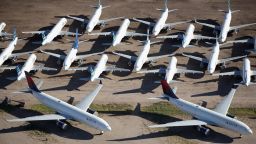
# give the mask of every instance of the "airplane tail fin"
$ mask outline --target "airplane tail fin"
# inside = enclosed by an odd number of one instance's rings
[[[165,9],[168,9],[168,0],[165,0]]]
[[[18,76],[20,74],[21,70],[21,65],[17,65],[15,69]]]
[[[33,91],[40,92],[40,91],[35,84],[31,77],[30,77],[28,72],[26,70],[25,73],[27,81],[29,88]]]
[[[166,80],[162,80],[161,83],[163,91],[164,94],[172,98],[177,99],[179,98],[174,94],[174,93],[170,87]]]
[[[79,44],[78,33],[78,29],[76,29],[75,42],[74,40],[73,47],[74,49],[78,49],[79,48]]]
[[[231,11],[230,0],[228,0],[228,11]]]
[[[16,28],[13,28],[13,32],[12,39],[14,40],[15,39],[17,35],[16,32]]]
[[[149,27],[147,30],[147,42],[149,39]]]

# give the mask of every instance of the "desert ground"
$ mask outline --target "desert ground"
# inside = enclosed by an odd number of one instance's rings
[[[147,125],[156,124],[150,118],[131,113],[126,114],[111,112],[99,113],[99,116],[106,120],[112,128],[112,132],[107,132],[102,135],[98,135],[99,131],[77,122],[72,122],[72,127],[65,131],[60,130],[53,122],[21,123],[8,123],[6,119],[28,116],[41,113],[30,110],[31,106],[40,103],[30,94],[15,94],[14,92],[27,87],[26,80],[18,81],[6,79],[16,75],[15,71],[7,71],[0,72],[0,99],[7,97],[12,100],[25,102],[25,107],[7,110],[1,105],[0,120],[0,144],[25,143],[107,143],[203,143],[235,143],[252,144],[256,139],[255,134],[238,138],[239,134],[215,127],[209,127],[213,130],[209,137],[205,137],[193,128],[149,129]],[[15,50],[17,52],[33,51],[37,56],[37,64],[45,64],[45,66],[59,68],[56,72],[38,71],[32,76],[36,82],[41,78],[44,82],[41,90],[62,100],[67,100],[69,96],[74,96],[76,102],[91,92],[96,86],[99,81],[89,82],[78,80],[82,77],[88,77],[90,73],[75,71],[64,71],[61,65],[57,65],[57,59],[39,52],[40,49],[62,54],[68,52],[71,47],[74,37],[70,36],[55,39],[53,43],[43,46],[33,44],[33,41],[39,41],[41,37],[37,36],[22,34],[21,31],[33,31],[49,29],[62,17],[69,15],[77,16],[88,19],[95,9],[88,6],[97,4],[97,0],[43,0],[18,0],[14,1],[6,0],[1,0],[0,11],[0,21],[4,21],[8,26],[4,29],[10,33],[15,26],[19,38],[24,38],[24,40],[19,40]],[[179,78],[180,82],[169,84],[178,88],[177,95],[186,100],[196,103],[208,101],[207,107],[212,108],[229,92],[233,84],[242,81],[237,77],[214,77],[210,75],[201,67],[199,62],[181,56],[182,51],[204,57],[210,57],[210,48],[202,41],[195,43],[198,47],[185,49],[171,47],[178,42],[164,39],[163,43],[152,45],[150,55],[154,56],[164,54],[170,54],[175,52],[178,60],[178,66],[195,70],[205,71],[205,73],[200,75],[186,74],[181,74]],[[113,104],[129,104],[134,108],[139,102],[143,108],[157,102],[148,98],[160,96],[162,92],[161,86],[154,81],[162,80],[163,76],[155,74],[141,74],[129,72],[115,72],[104,75],[103,87],[93,103],[102,105]],[[180,9],[170,14],[167,22],[198,19],[221,24],[224,17],[223,13],[216,10],[221,9],[227,9],[226,0],[173,0],[168,3],[169,9]],[[138,55],[142,47],[140,42],[146,38],[134,37],[125,39],[126,43],[115,47],[111,47],[101,44],[111,42],[112,38],[101,36],[91,36],[84,34],[78,38],[87,42],[80,43],[79,54],[98,52],[104,51],[109,56],[108,65],[115,65],[122,68],[132,69],[128,64],[128,60],[112,54],[112,50],[133,55]],[[111,5],[111,7],[104,9],[101,19],[123,16],[130,18],[136,17],[152,21],[159,17],[160,13],[154,9],[163,7],[163,0],[102,0],[103,5]],[[233,14],[231,26],[256,22],[255,8],[256,0],[232,0],[231,4],[232,10],[242,10]],[[241,85],[238,89],[231,104],[231,108],[256,108],[255,85],[245,86]],[[235,44],[222,49],[219,58],[225,58],[233,56],[247,55],[246,49],[251,49],[252,45],[242,44]],[[237,34],[233,33],[229,35],[228,40],[234,40],[252,37],[256,35],[256,25],[240,30]],[[122,20],[117,20],[109,23],[104,28],[98,27],[93,32],[110,31],[116,31]],[[242,67],[242,59],[228,63],[226,69],[217,68],[216,72],[234,70]],[[255,116],[245,116],[237,118],[246,123],[255,133],[256,127]],[[142,33],[146,33],[147,26],[132,21],[128,30]],[[65,29],[74,32],[77,27],[81,34],[82,30],[81,23],[69,19]],[[163,58],[149,66],[142,67],[144,69],[152,69],[167,66],[169,59]],[[196,29],[195,33],[210,36],[214,36],[211,29],[195,24]],[[185,31],[188,24],[184,24],[176,27],[170,31],[162,31],[160,35],[167,35]],[[158,117],[165,122],[191,118],[185,114],[180,116]],[[96,64],[101,56],[93,56],[85,60],[81,66],[87,66],[91,64]],[[14,62],[8,61],[4,65],[12,65],[23,64],[28,56],[23,56]],[[248,55],[251,62],[252,69],[256,69],[256,61],[254,53]],[[7,46],[8,41],[1,41],[0,46],[1,50]],[[76,63],[71,67],[79,67]],[[152,37],[152,41],[158,40]]]

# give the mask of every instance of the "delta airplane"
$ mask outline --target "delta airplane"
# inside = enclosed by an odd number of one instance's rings
[[[18,37],[16,37],[16,31],[15,29],[12,35],[13,36],[12,40],[7,47],[7,48],[4,49],[0,55],[0,66],[2,66],[4,62],[8,59],[11,59],[15,61],[17,58],[19,56],[31,53],[31,52],[14,53],[13,52],[15,48],[16,43],[17,45]]]
[[[194,34],[195,28],[196,27],[192,24],[189,24],[189,25],[186,31],[185,36],[184,34],[180,35],[175,35],[163,36],[159,36],[156,38],[167,39],[167,38],[174,39],[180,39],[182,40],[182,44],[177,46],[179,47],[181,46],[183,48],[189,47],[193,47],[195,46],[189,45],[191,41],[191,40],[196,39],[196,40],[209,39],[207,40],[217,39],[213,37],[204,36],[200,35],[196,35]]]
[[[140,71],[145,63],[150,63],[156,61],[158,59],[171,56],[175,54],[169,54],[160,56],[148,57],[149,51],[150,51],[150,47],[151,45],[159,42],[160,41],[153,42],[152,43],[147,35],[147,40],[145,42],[141,52],[140,53],[138,57],[134,56],[132,56],[120,53],[114,52],[112,52],[112,53],[120,56],[130,60],[129,64],[133,63],[134,65],[133,71],[137,72]]]
[[[39,66],[34,65],[35,62],[37,57],[36,56],[35,54],[31,54],[27,60],[22,67],[21,69],[19,65],[17,66],[16,66],[0,67],[0,69],[4,70],[9,69],[7,70],[12,70],[16,69],[17,73],[17,80],[19,81],[23,79],[25,79],[25,71],[29,72],[32,71],[44,70],[49,71],[54,71],[58,70],[54,68],[45,67],[42,65],[37,65]]]
[[[208,135],[210,131],[211,130],[206,127],[206,125],[210,125],[224,128],[238,133],[241,135],[248,135],[253,133],[251,129],[244,123],[235,118],[235,117],[228,114],[228,110],[232,101],[232,100],[238,86],[234,86],[226,97],[212,110],[206,108],[207,103],[205,103],[201,106],[202,105],[197,105],[177,97],[174,93],[170,88],[168,84],[165,80],[162,80],[161,82],[164,94],[159,98],[170,101],[168,102],[174,105],[181,110],[193,116],[193,120],[188,120],[172,122],[164,124],[148,126],[151,128],[173,127],[196,126],[197,126],[197,130],[201,132],[206,135]]]
[[[172,23],[168,23],[167,25],[166,21],[168,18],[168,13],[171,12],[178,10],[179,9],[168,10],[167,4],[167,0],[165,0],[165,9],[156,9],[158,10],[162,12],[162,13],[160,17],[156,23],[155,22],[151,22],[145,21],[139,19],[133,18],[133,20],[134,20],[141,23],[145,24],[151,27],[153,27],[152,34],[155,36],[157,36],[160,32],[162,29],[168,28],[168,30],[172,30],[170,29],[177,25],[182,24],[189,22],[190,22],[190,20],[188,21],[184,21]]]
[[[87,67],[71,68],[68,70],[73,70],[77,71],[78,70],[82,71],[86,70],[90,72],[91,75],[90,78],[80,78],[80,80],[84,80],[89,81],[87,80],[93,81],[97,79],[102,79],[98,77],[100,77],[100,75],[104,72],[106,72],[121,71],[119,72],[124,71],[128,72],[131,70],[121,68],[117,68],[114,66],[106,66],[108,60],[108,56],[105,54],[103,54],[101,58],[98,62],[96,66],[91,65]]]
[[[89,107],[98,93],[102,87],[103,86],[101,82],[100,83],[94,91],[87,96],[82,99],[78,104],[74,105],[71,104],[63,101],[45,93],[41,92],[37,87],[32,79],[29,75],[28,72],[25,72],[28,84],[31,91],[32,95],[36,98],[43,104],[57,111],[56,112],[55,114],[48,114],[44,115],[34,116],[18,119],[7,120],[7,121],[12,122],[34,121],[56,121],[57,126],[58,126],[63,129],[66,129],[68,125],[65,121],[68,120],[75,120],[90,126],[101,131],[101,135],[105,131],[111,131],[111,128],[107,122],[101,118],[100,118],[93,114],[94,110],[93,112]]]
[[[13,34],[11,34],[4,32],[3,31],[6,26],[6,23],[2,22],[0,24],[0,37],[4,37],[3,38],[7,36],[11,36]]]
[[[198,57],[190,55],[185,54],[183,53],[182,55],[196,60],[201,62],[201,67],[203,63],[204,63],[208,64],[207,69],[207,71],[212,75],[215,70],[217,65],[222,64],[226,65],[225,64],[226,62],[242,58],[247,57],[245,56],[240,56],[234,57],[223,59],[218,59],[220,51],[220,46],[222,46],[226,44],[227,44],[229,43],[219,44],[219,43],[217,39],[216,38],[216,42],[214,46],[212,47],[212,51],[210,56],[209,59]]]
[[[241,83],[246,85],[247,86],[251,85],[249,84],[254,84],[256,83],[252,83],[251,80],[251,76],[255,76],[256,75],[256,71],[251,70],[250,60],[248,58],[244,58],[243,62],[243,66],[241,70],[238,70],[230,72],[226,72],[217,74],[213,74],[213,76],[220,76],[231,75],[240,76],[242,77],[242,81]]]
[[[89,35],[104,35],[102,36],[112,35],[113,39],[112,44],[110,45],[115,46],[121,43],[121,40],[125,37],[141,36],[147,36],[147,34],[138,33],[132,32],[128,32],[127,30],[129,26],[130,22],[130,20],[128,19],[124,19],[123,23],[122,23],[117,32],[110,32],[94,33],[89,33]]]
[[[256,53],[256,36],[252,37],[254,38],[246,39],[232,41],[230,42],[237,43],[245,43],[252,44],[253,45],[253,49],[246,50],[246,51],[254,53]]]
[[[54,53],[48,52],[41,50],[41,52],[57,58],[59,59],[58,64],[60,60],[61,60],[65,61],[63,62],[63,66],[64,70],[68,70],[73,62],[79,60],[80,63],[82,63],[83,59],[87,58],[87,57],[96,55],[101,54],[102,54],[102,52],[98,53],[87,54],[83,55],[77,55],[78,50],[79,46],[78,31],[77,29],[76,31],[76,35],[75,40],[73,44],[72,48],[67,55],[62,55]]]
[[[57,23],[51,30],[35,31],[21,32],[27,34],[27,33],[34,34],[41,34],[42,36],[43,41],[42,42],[38,42],[42,45],[44,45],[52,42],[54,38],[58,36],[69,35],[74,35],[76,34],[72,32],[62,31],[62,30],[67,22],[67,19],[65,18],[61,18]],[[36,41],[35,43],[37,43]]]
[[[236,26],[230,26],[231,21],[232,17],[232,13],[234,13],[240,11],[240,10],[231,11],[230,0],[228,0],[228,11],[222,10],[218,10],[225,13],[224,21],[222,25],[221,26],[217,25],[215,25],[199,22],[195,20],[196,23],[212,28],[218,31],[220,31],[219,37],[219,41],[221,42],[225,42],[227,38],[228,34],[230,31],[234,31],[237,32],[238,30],[238,29],[250,26],[255,25],[256,23],[247,24]]]
[[[173,82],[174,75],[176,74],[187,73],[191,73],[196,74],[194,73],[201,74],[204,72],[191,70],[177,68],[177,58],[174,56],[170,58],[170,60],[169,64],[167,68],[162,68],[153,70],[141,71],[137,72],[140,73],[156,73],[165,74],[165,81],[166,79],[167,83],[169,83]]]
[[[111,6],[104,6],[104,8],[101,4],[100,0],[99,1],[99,2],[97,6],[93,6],[91,7],[96,8],[96,10],[92,16],[89,20],[80,18],[78,17],[69,16],[68,14],[67,18],[68,17],[75,20],[79,21],[83,23],[83,27],[84,26],[87,24],[86,28],[86,32],[90,33],[95,27],[97,25],[105,26],[107,22],[108,22],[119,19],[123,18],[124,17],[110,18],[112,19],[100,20],[100,19],[102,12],[103,9],[110,7]]]

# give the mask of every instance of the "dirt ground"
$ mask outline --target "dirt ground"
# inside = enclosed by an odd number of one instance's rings
[[[93,143],[184,143],[253,143],[256,139],[255,135],[245,136],[241,139],[237,138],[238,134],[219,128],[211,127],[214,134],[210,137],[204,137],[191,128],[180,128],[156,130],[152,130],[146,127],[154,122],[135,115],[125,115],[103,114],[99,115],[111,125],[112,131],[98,136],[98,131],[78,123],[74,123],[72,128],[64,132],[57,129],[55,125],[51,123],[43,124],[36,124],[36,127],[31,127],[29,123],[9,123],[5,120],[16,116],[9,113],[4,112],[0,114],[0,144],[17,143],[82,143],[86,142]],[[14,1],[6,0],[1,0],[0,11],[0,21],[4,21],[7,25],[5,29],[7,32],[11,32],[13,27],[17,27],[18,37],[23,38],[31,36],[29,40],[20,40],[16,48],[17,52],[24,51],[35,51],[37,57],[37,64],[44,64],[48,67],[58,67],[58,72],[38,72],[34,75],[35,79],[39,78],[45,80],[41,89],[49,94],[64,100],[68,99],[68,96],[74,96],[77,101],[94,89],[98,81],[94,82],[89,82],[81,81],[77,78],[90,76],[87,72],[77,72],[61,70],[61,66],[56,63],[57,59],[38,52],[39,48],[53,52],[62,53],[68,52],[71,46],[69,41],[74,39],[74,37],[66,37],[60,38],[51,44],[44,46],[39,46],[31,42],[40,40],[40,37],[31,35],[25,35],[20,32],[25,31],[32,31],[45,29],[49,29],[57,22],[59,18],[67,15],[71,15],[83,17],[89,17],[94,10],[88,6],[96,4],[96,0],[54,0],[46,0],[42,1],[38,0],[18,0]],[[156,102],[147,98],[160,96],[162,92],[161,86],[153,81],[160,81],[163,76],[155,75],[148,75],[133,73],[125,73],[116,72],[106,75],[103,82],[104,86],[94,102],[99,104],[118,103],[127,103],[133,105],[140,103],[144,106]],[[233,84],[240,81],[242,79],[231,77],[214,77],[206,73],[202,75],[181,75],[178,82],[170,85],[178,87],[177,95],[196,104],[203,100],[208,102],[208,107],[213,108],[230,90]],[[168,22],[172,22],[192,19],[206,20],[212,23],[222,23],[224,14],[216,10],[221,9],[226,9],[226,1],[222,0],[173,0],[167,4],[170,9],[180,9],[177,11],[169,14]],[[154,21],[161,13],[154,8],[162,8],[164,3],[160,0],[103,0],[103,5],[111,5],[111,7],[103,10],[102,19],[123,16],[130,18],[136,17]],[[126,40],[129,44],[121,45],[114,47],[109,47],[101,44],[111,42],[111,38],[100,36],[100,37],[81,35],[80,40],[89,40],[89,42],[80,43],[79,54],[81,54],[104,51],[108,54],[109,58],[108,64],[123,68],[130,68],[127,60],[111,54],[114,50],[128,54],[137,55],[141,49],[139,40],[143,40],[146,38],[130,38]],[[180,53],[184,52],[206,57],[210,55],[209,48],[205,48],[203,42],[197,42],[202,47],[194,48],[181,49],[170,47],[174,41],[166,40],[160,44],[152,45],[150,55],[158,55],[176,52],[179,66],[196,70],[205,70],[205,68],[200,68],[200,63],[181,56]],[[0,90],[1,94],[0,98],[8,97],[14,100],[21,100],[27,102],[24,111],[19,111],[21,115],[26,115],[26,108],[39,102],[29,94],[14,94],[11,93],[27,86],[26,81],[15,81],[7,80],[6,77],[15,76],[15,72],[5,71],[0,73]],[[233,14],[231,26],[249,23],[256,22],[255,8],[256,0],[232,0],[232,10],[242,10]],[[247,86],[241,86],[239,87],[232,103],[231,107],[256,107],[255,85]],[[248,54],[243,50],[252,48],[252,45],[240,44],[236,44],[227,48],[221,49],[220,58],[243,55]],[[228,40],[247,38],[256,34],[256,26],[241,29],[238,34],[232,33],[228,38]],[[121,23],[119,19],[110,23],[103,28],[98,27],[94,32],[107,31],[115,31]],[[146,26],[132,21],[129,30],[142,33],[146,33]],[[233,70],[242,67],[242,61],[240,60],[228,64],[225,70],[218,68],[216,72]],[[46,139],[39,136],[35,137],[32,131],[46,127],[50,129]],[[70,19],[64,30],[74,31],[78,27],[81,33],[81,24]],[[204,35],[212,36],[212,30],[195,24],[196,28],[196,33]],[[172,30],[167,32],[163,31],[161,35],[173,34],[184,31],[188,25],[184,24],[176,27]],[[239,118],[246,123],[256,132],[256,127],[255,118]],[[152,65],[151,69],[157,68],[167,65],[169,59],[162,59]],[[83,66],[94,64],[99,60],[100,56],[94,56],[85,60]],[[255,55],[251,54],[249,56],[253,70],[256,66]],[[20,64],[26,60],[27,55],[16,61],[13,65]],[[0,42],[0,48],[4,48],[9,43],[7,42]],[[76,67],[79,65],[75,64],[72,66]],[[153,41],[157,39],[152,38]]]

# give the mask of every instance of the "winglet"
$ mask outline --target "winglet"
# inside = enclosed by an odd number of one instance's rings
[[[161,83],[163,91],[164,94],[172,98],[178,99],[178,97],[174,94],[166,80],[161,80]]]
[[[33,91],[40,92],[40,91],[35,84],[31,77],[30,77],[28,72],[26,70],[25,73],[27,81],[29,88]]]

